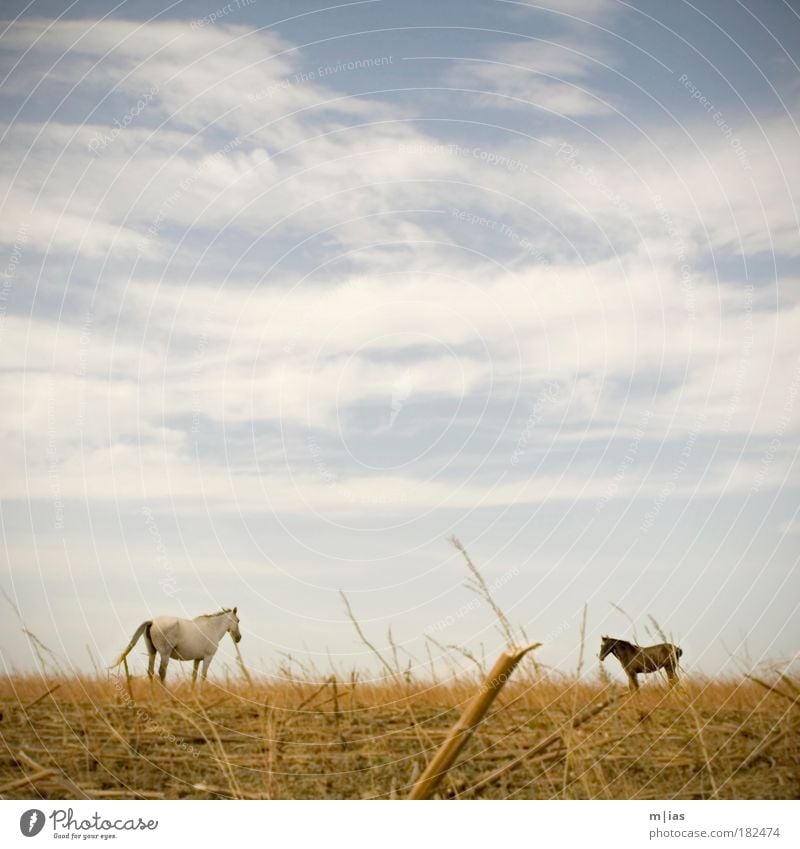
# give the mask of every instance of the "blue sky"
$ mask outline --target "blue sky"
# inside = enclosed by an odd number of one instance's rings
[[[604,633],[647,641],[651,615],[684,649],[687,669],[712,673],[796,655],[798,648],[798,442],[800,375],[797,202],[800,18],[787,3],[453,2],[363,2],[330,7],[245,0],[229,3],[47,3],[5,3],[0,42],[2,288],[0,298],[3,585],[33,632],[79,669],[118,650],[141,620],[166,612],[189,616],[235,604],[242,612],[243,653],[255,669],[272,670],[286,653],[324,669],[372,663],[342,610],[342,589],[376,643],[385,642],[388,626],[411,663],[427,663],[425,635],[492,655],[503,645],[488,608],[471,603],[463,561],[446,540],[455,533],[465,544],[513,622],[543,644],[540,660],[564,670],[576,667],[581,610],[587,602],[589,647]],[[13,615],[0,624],[4,668],[32,668],[34,657]]]

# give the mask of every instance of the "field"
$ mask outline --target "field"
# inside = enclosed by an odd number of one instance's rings
[[[8,677],[0,679],[0,795],[5,798],[403,798],[480,683],[466,676],[428,684],[398,678],[371,684],[354,673],[347,678],[307,681],[290,678],[209,683],[197,698],[177,676],[165,691],[141,677]],[[445,798],[627,799],[800,798],[800,746],[797,680],[774,675],[769,679],[685,679],[672,691],[653,676],[635,697],[599,678],[589,681],[542,675],[524,664],[503,690],[436,793]]]

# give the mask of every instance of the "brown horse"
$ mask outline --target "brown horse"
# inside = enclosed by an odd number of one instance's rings
[[[675,683],[677,679],[678,661],[682,654],[682,649],[677,646],[667,643],[644,647],[619,639],[603,636],[599,655],[601,662],[610,654],[614,655],[620,662],[629,679],[631,690],[637,690],[639,686],[637,679],[637,674],[654,672],[660,669],[664,669],[671,683]]]

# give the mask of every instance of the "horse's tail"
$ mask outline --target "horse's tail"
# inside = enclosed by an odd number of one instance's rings
[[[128,654],[133,648],[140,637],[144,634],[151,654],[154,648],[150,634],[150,629],[152,625],[152,620],[142,623],[137,629],[127,647],[113,664],[108,668],[114,668],[119,666],[125,659]]]
[[[682,656],[683,652],[683,651],[680,647],[676,646],[674,648],[676,658],[680,658]]]

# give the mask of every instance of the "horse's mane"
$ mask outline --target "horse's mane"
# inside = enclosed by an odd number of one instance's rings
[[[232,608],[225,608],[215,613],[205,614],[200,615],[194,618],[199,619],[214,618],[223,615],[232,611]]]
[[[639,646],[623,639],[615,638],[609,638],[614,644],[618,644],[629,647],[634,648],[640,648]]]

